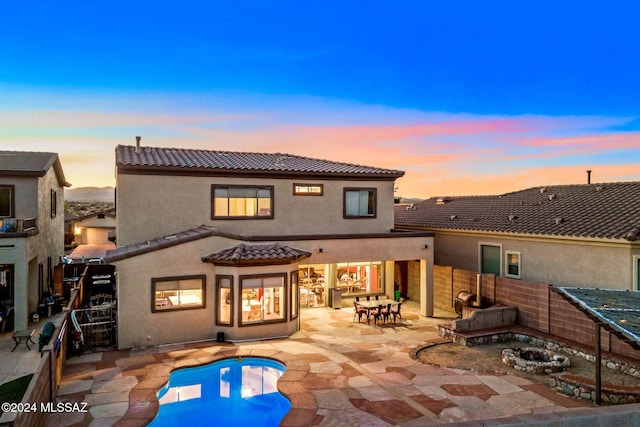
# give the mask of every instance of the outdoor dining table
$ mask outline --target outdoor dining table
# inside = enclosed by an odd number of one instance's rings
[[[394,306],[398,305],[400,302],[390,299],[384,299],[376,300],[372,300],[360,301],[356,303],[367,310],[367,323],[369,323],[370,314],[371,310],[373,310],[381,306],[385,307],[389,305]]]

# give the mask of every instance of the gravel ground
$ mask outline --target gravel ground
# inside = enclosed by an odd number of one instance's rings
[[[501,359],[501,351],[505,348],[526,346],[521,342],[504,342],[503,343],[491,344],[471,347],[467,347],[451,343],[440,344],[420,350],[416,356],[424,363],[440,366],[481,372],[496,373],[501,373],[520,376],[545,385],[549,385],[549,376],[532,374],[516,370],[504,364]],[[577,356],[569,356],[572,366],[566,371],[571,374],[588,380],[595,381],[595,364]],[[601,372],[603,384],[631,386],[640,386],[640,378],[633,377],[607,368],[603,366]]]

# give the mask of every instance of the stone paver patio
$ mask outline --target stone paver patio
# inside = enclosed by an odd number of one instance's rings
[[[426,365],[414,359],[411,353],[425,344],[440,340],[436,325],[445,320],[420,318],[409,309],[404,324],[375,326],[352,321],[353,310],[310,309],[302,311],[300,332],[289,338],[236,344],[209,342],[174,345],[135,350],[94,353],[68,359],[58,393],[58,402],[87,402],[88,413],[54,414],[48,417],[47,426],[143,426],[150,422],[158,412],[157,390],[165,384],[171,371],[177,368],[204,364],[223,358],[252,355],[274,358],[286,364],[287,370],[280,380],[279,387],[292,403],[292,408],[282,422],[282,426],[424,426],[469,422],[473,425],[496,425],[537,420],[561,420],[593,406],[590,402],[567,397],[545,387],[516,376],[487,374]]]

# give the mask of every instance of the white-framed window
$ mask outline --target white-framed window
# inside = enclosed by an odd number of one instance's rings
[[[501,277],[502,267],[501,261],[502,257],[502,245],[500,244],[480,242],[479,245],[478,272],[485,274],[494,274]]]
[[[515,251],[505,251],[505,276],[510,278],[521,279],[521,252]]]
[[[161,312],[177,310],[194,309],[205,308],[206,275],[195,275],[193,276],[180,276],[172,277],[152,278],[152,312]]]
[[[225,218],[240,219],[255,218],[266,219],[273,218],[273,186],[224,186],[212,185],[212,219],[221,219]]]
[[[376,188],[344,188],[344,218],[376,218],[377,191]]]

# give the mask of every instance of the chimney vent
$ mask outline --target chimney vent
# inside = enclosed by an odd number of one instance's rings
[[[140,152],[140,146],[141,136],[136,136],[136,145],[135,152],[138,153]]]
[[[587,172],[587,184],[591,184],[591,173],[592,171],[590,170],[585,171]]]

